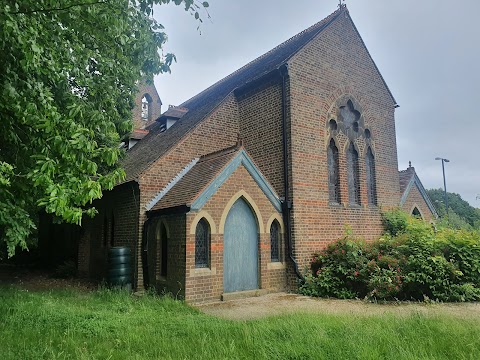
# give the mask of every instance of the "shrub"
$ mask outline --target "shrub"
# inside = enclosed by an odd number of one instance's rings
[[[442,301],[475,301],[480,299],[480,233],[472,231],[443,229],[435,233],[431,225],[396,211],[384,214],[387,232],[381,239],[367,244],[349,235],[331,244],[323,251],[314,256],[304,284],[300,287],[300,292],[306,295],[343,298],[358,298],[416,300],[428,299]]]
[[[407,228],[409,217],[407,214],[399,209],[396,209],[391,211],[382,213],[382,223],[387,233],[393,236],[397,235],[404,232]]]
[[[365,243],[354,240],[349,235],[342,239],[329,245],[324,251],[314,255],[309,272],[305,278],[305,282],[302,286],[302,291],[306,294],[316,296],[330,296],[340,298],[354,298],[363,295],[366,291],[365,282],[360,273],[361,269],[365,266],[367,259],[364,254]]]

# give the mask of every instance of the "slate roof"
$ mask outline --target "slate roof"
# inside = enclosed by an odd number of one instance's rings
[[[154,205],[150,211],[154,211],[184,205],[190,205],[195,198],[209,185],[222,170],[235,156],[239,151],[238,147],[234,147],[204,156],[175,184],[171,190]]]
[[[234,90],[278,68],[294,55],[317,35],[342,14],[348,11],[344,5],[329,16],[298,34],[256,59],[236,71],[180,105],[179,107],[187,108],[188,112],[166,132],[160,132],[159,124],[154,124],[148,128],[149,134],[133,148],[129,150],[122,164],[126,172],[125,182],[134,180],[155,161],[163,155],[209,114]]]

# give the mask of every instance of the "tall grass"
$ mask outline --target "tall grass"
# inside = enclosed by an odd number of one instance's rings
[[[91,293],[83,293],[72,291],[54,291],[47,293],[32,293],[23,290],[0,288],[0,359],[237,359],[472,359],[480,359],[480,319],[463,320],[449,316],[405,315],[382,314],[378,315],[343,314],[339,315],[299,314],[243,322],[224,320],[208,316],[180,302],[167,298],[148,296],[137,298],[123,292],[104,290]]]

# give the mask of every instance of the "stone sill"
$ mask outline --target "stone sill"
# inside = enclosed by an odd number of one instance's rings
[[[189,277],[193,277],[210,276],[216,275],[216,268],[214,267],[210,268],[194,268],[190,269],[190,273]]]
[[[281,262],[270,262],[272,263],[267,263],[267,270],[277,270],[286,269],[286,264]]]

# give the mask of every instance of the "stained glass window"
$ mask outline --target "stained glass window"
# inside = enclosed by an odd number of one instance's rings
[[[349,200],[350,204],[356,205],[360,205],[360,193],[359,170],[359,160],[358,153],[354,146],[351,142],[347,154],[347,170],[349,193]]]
[[[341,202],[340,191],[339,162],[339,158],[338,149],[335,145],[334,139],[332,139],[328,148],[327,154],[328,158],[328,165],[329,187],[329,198],[330,202],[339,203]]]
[[[368,202],[371,205],[377,205],[377,199],[376,182],[375,161],[373,153],[371,149],[372,148],[368,148],[366,159],[366,180],[367,184]]]
[[[209,259],[210,237],[210,228],[208,223],[203,217],[198,223],[196,227],[195,238],[195,266],[198,268],[204,268],[209,266]]]
[[[281,243],[280,238],[281,234],[280,233],[280,228],[279,224],[277,220],[274,220],[272,224],[271,225],[270,231],[271,251],[271,262],[277,262],[281,261],[280,248]]]

